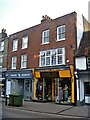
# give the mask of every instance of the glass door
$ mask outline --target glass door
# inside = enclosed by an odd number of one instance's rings
[[[24,99],[26,100],[30,100],[32,97],[32,80],[31,79],[27,79],[25,80],[24,89]]]

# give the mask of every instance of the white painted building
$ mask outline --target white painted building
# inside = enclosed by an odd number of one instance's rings
[[[77,99],[76,102],[77,100],[77,105],[79,105],[90,104],[90,60],[88,58],[88,48],[90,48],[90,43],[89,45],[90,37],[90,31],[86,32],[84,32],[82,38],[78,49],[77,50],[75,59],[76,71],[75,70],[76,82]]]

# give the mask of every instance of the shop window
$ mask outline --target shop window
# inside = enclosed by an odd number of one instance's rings
[[[52,80],[49,78],[45,78],[44,81],[41,77],[41,79],[37,79],[36,90],[36,98],[37,100],[50,101],[52,100]]]
[[[55,92],[55,101],[56,103],[67,104],[71,104],[71,82],[70,78],[61,78],[63,79],[60,78],[59,80],[59,78],[54,81],[56,81],[55,86],[56,84],[55,89],[56,87]]]
[[[86,82],[84,83],[85,89],[85,96],[86,94],[90,95],[90,82]]]
[[[36,88],[36,96],[37,100],[43,100],[43,83],[42,79],[38,79],[37,81]]]

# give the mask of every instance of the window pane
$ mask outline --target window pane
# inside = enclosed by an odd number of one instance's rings
[[[16,63],[17,59],[14,55],[14,57],[12,57],[12,69],[16,69]]]
[[[62,56],[60,56],[62,55],[58,56],[58,64],[62,64]]]
[[[49,30],[45,30],[47,31],[43,31],[42,34],[42,43],[48,43],[49,41]]]
[[[3,57],[0,57],[0,63],[4,62],[3,61]]]
[[[21,58],[21,68],[26,68],[27,62],[27,55],[22,55]]]
[[[62,26],[62,33],[65,32],[65,26]]]
[[[3,51],[4,49],[4,42],[3,40],[0,44],[0,51]]]
[[[64,39],[65,37],[65,25],[62,26],[58,27],[57,28],[57,40],[60,39]]]
[[[50,51],[46,51],[46,56],[50,56]]]
[[[57,49],[58,52],[56,53],[61,54],[63,53],[62,49]]]
[[[46,65],[50,65],[50,57],[47,57],[46,60]]]
[[[45,64],[45,58],[43,58],[45,57],[41,58],[41,66],[44,66]]]
[[[17,50],[18,44],[18,40],[13,40],[13,51]]]
[[[28,37],[26,36],[27,37],[23,37],[22,40],[22,48],[27,48],[28,42]]]
[[[56,65],[56,55],[53,55],[52,58],[52,65]]]

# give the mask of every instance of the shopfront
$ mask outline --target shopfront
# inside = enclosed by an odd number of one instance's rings
[[[24,100],[29,100],[33,98],[33,78],[31,70],[17,70],[13,71],[7,71],[6,74],[6,95],[13,94],[18,94],[23,95]]]
[[[6,82],[5,75],[5,71],[3,71],[1,72],[0,70],[0,94],[3,98],[5,95],[5,85],[6,87],[5,80]]]
[[[75,90],[74,85],[74,71],[73,66],[69,66],[71,67],[56,68],[52,67],[54,68],[47,68],[40,70],[42,69],[35,69],[34,74],[34,100],[41,101],[52,101],[56,103],[63,104],[70,104],[75,103],[75,96],[74,92],[75,94],[74,88]]]
[[[81,71],[77,71],[77,77],[76,81],[77,85],[77,106],[79,106],[87,104],[88,105],[89,104],[90,106],[90,70],[79,70]]]

